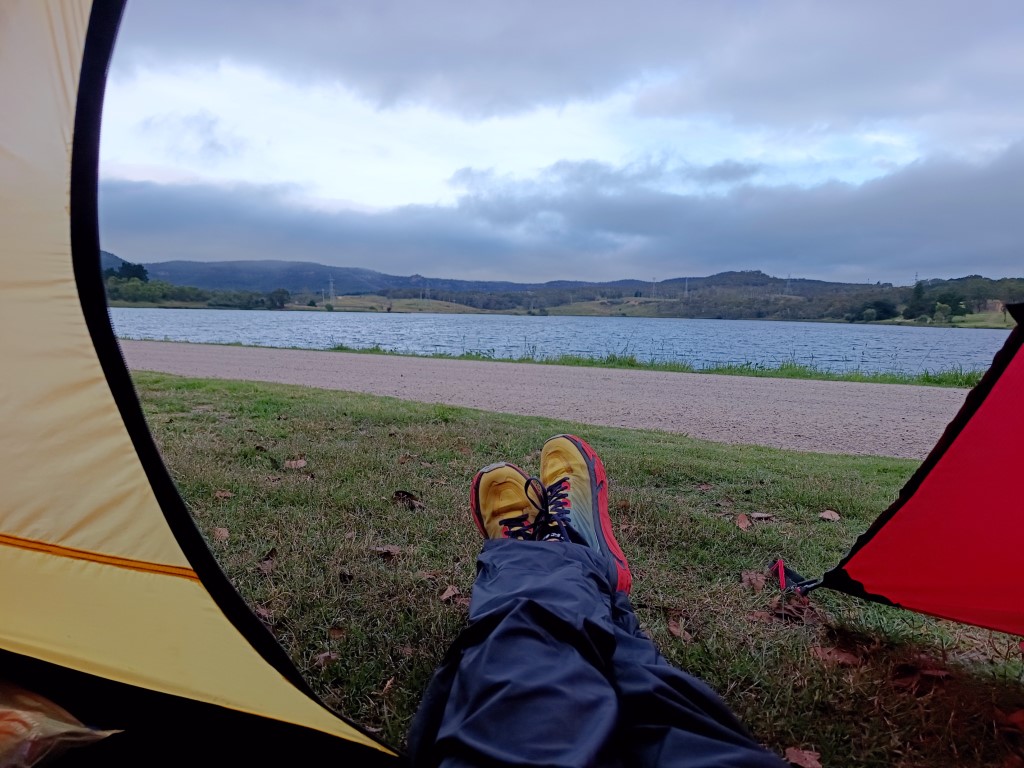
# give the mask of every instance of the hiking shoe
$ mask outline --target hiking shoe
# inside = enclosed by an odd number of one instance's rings
[[[614,536],[608,511],[607,480],[603,463],[591,447],[581,438],[571,435],[559,435],[546,440],[541,453],[541,482],[545,489],[545,509],[536,521],[536,539],[541,540],[559,539],[581,544],[604,553],[615,562],[617,574],[617,590],[629,593],[633,579],[627,561]]]
[[[484,539],[504,539],[533,540],[533,522],[537,513],[536,505],[529,500],[526,489],[530,478],[517,465],[501,462],[484,467],[474,476],[471,486],[470,502],[473,518]]]

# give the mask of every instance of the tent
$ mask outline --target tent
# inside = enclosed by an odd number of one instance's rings
[[[125,729],[121,734],[69,755],[66,763],[115,765],[286,764],[328,759],[356,765],[397,765],[403,757],[320,702],[276,641],[244,604],[211,555],[170,479],[151,438],[107,314],[100,264],[97,207],[99,136],[103,88],[124,0],[6,0],[0,10],[0,359],[4,360],[0,405],[0,677],[45,695],[94,726]],[[1013,472],[1018,463],[1015,438],[1024,428],[1019,390],[1024,383],[1024,361],[1018,355],[1024,336],[1019,326],[934,450],[894,503],[859,540],[847,557],[818,581],[800,583],[800,591],[829,587],[890,604],[1009,632],[1024,633],[1024,605],[1015,579],[1020,547],[1021,515]]]
[[[1024,303],[1007,307],[1017,324],[979,384],[970,392],[964,404],[929,455],[900,492],[895,502],[861,535],[845,558],[818,581],[797,581],[794,588],[804,593],[823,586],[860,597],[944,618],[1024,636],[1024,597],[1019,584],[1024,514],[1016,472],[1021,466],[1015,438],[1024,427],[1021,392],[1024,388],[1024,357],[1018,354],[1024,341]]]
[[[124,4],[121,0],[5,0],[0,11],[0,357],[4,360],[0,412],[0,677],[51,699],[88,724],[125,732],[66,755],[67,764],[134,765],[288,765],[320,759],[355,765],[398,765],[398,753],[322,705],[279,645],[240,598],[211,555],[167,473],[150,436],[109,321],[100,269],[97,193],[100,118],[106,73]]]

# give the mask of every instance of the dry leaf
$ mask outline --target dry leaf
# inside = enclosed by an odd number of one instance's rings
[[[262,559],[258,564],[259,570],[266,575],[268,575],[275,569],[277,553],[276,547],[273,547]]]
[[[228,528],[218,527],[213,529],[213,536],[215,540],[223,542],[228,540],[230,534]]]
[[[303,468],[307,465],[307,461],[303,458],[297,458],[284,461],[284,469],[299,469]]]
[[[410,454],[403,454],[399,456],[398,461],[401,464],[405,464],[414,457]]]
[[[328,633],[330,639],[335,640],[339,640],[344,638],[348,631],[344,628],[339,626],[333,626],[329,628]]]
[[[668,630],[673,636],[679,638],[688,643],[693,641],[692,635],[683,627],[678,619],[668,619]]]
[[[380,693],[381,696],[386,696],[393,686],[395,680],[394,676],[388,679]]]
[[[835,510],[827,509],[819,514],[819,518],[826,521],[833,522],[838,521],[842,518]]]
[[[736,526],[741,529],[745,531],[749,529],[752,525],[750,518],[745,514],[741,513],[735,517],[734,521]]]
[[[234,497],[235,494],[233,492],[226,490],[217,490],[214,494],[215,498],[220,499],[226,499]]]
[[[759,622],[770,623],[774,621],[774,616],[770,613],[766,611],[755,611],[748,615],[748,620]]]
[[[764,587],[766,582],[766,576],[763,572],[749,571],[744,571],[741,575],[741,584],[752,589],[755,594],[760,593]]]
[[[442,575],[442,571],[419,571],[416,575],[418,579],[426,581],[435,581]]]
[[[707,491],[713,489],[713,485],[705,482],[701,482],[695,486],[697,490],[703,491]]]
[[[837,648],[823,647],[812,647],[810,650],[813,656],[825,662],[833,663],[839,666],[850,667],[855,667],[860,666],[861,660],[858,656],[850,652],[844,651]]]
[[[441,602],[447,602],[452,600],[452,599],[461,595],[461,591],[454,585],[449,585],[440,597]]]
[[[267,608],[259,606],[254,609],[254,613],[262,619],[271,620],[272,616],[271,612]]]
[[[1024,732],[1024,710],[1019,710],[1008,714],[997,708],[995,710],[995,718],[996,722],[1003,726],[1007,726],[1009,730],[1014,730],[1020,732]]]
[[[785,759],[793,765],[799,768],[823,768],[820,759],[820,753],[813,751],[790,747],[785,750]]]
[[[323,669],[330,663],[341,659],[341,654],[331,651],[326,651],[317,655],[314,660],[314,668]]]
[[[771,610],[776,617],[784,620],[809,624],[817,624],[821,622],[821,617],[806,596],[795,593],[784,593],[776,598],[771,605]]]
[[[630,510],[631,506],[629,499],[623,499],[618,502],[616,506],[619,511],[625,512]]]
[[[392,501],[397,504],[401,504],[411,511],[413,511],[424,508],[425,504],[418,499],[415,495],[410,492],[402,490],[396,490],[392,497]]]
[[[385,560],[390,560],[401,554],[401,548],[395,545],[386,545],[382,546],[371,547],[370,550]]]
[[[750,513],[749,517],[754,521],[775,521],[775,515],[771,513],[756,512],[754,513]]]
[[[355,531],[348,531],[345,535],[345,539],[347,540],[351,540],[355,539],[356,535],[357,535]]]

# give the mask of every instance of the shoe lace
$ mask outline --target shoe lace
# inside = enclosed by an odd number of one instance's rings
[[[533,525],[535,539],[540,540],[559,540],[567,542],[571,541],[569,529],[570,520],[569,477],[564,477],[545,487],[537,477],[529,477],[525,484],[527,497],[538,513]],[[531,495],[531,490],[539,499],[539,503]]]
[[[535,536],[534,526],[529,520],[528,515],[524,514],[518,516],[506,518],[499,521],[505,537],[522,541],[525,540],[534,540]]]

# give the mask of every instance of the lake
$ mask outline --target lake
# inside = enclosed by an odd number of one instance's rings
[[[154,308],[110,308],[111,320],[121,338],[327,349],[340,345],[352,348],[378,347],[403,353],[457,355],[475,353],[498,358],[547,357],[569,354],[593,357],[632,355],[643,361],[679,361],[699,367],[728,363],[774,366],[791,361],[833,371],[895,372],[912,374],[953,368],[986,369],[1008,335],[1009,330],[912,327],[851,324],[699,319],[317,312],[293,311],[178,310]]]

